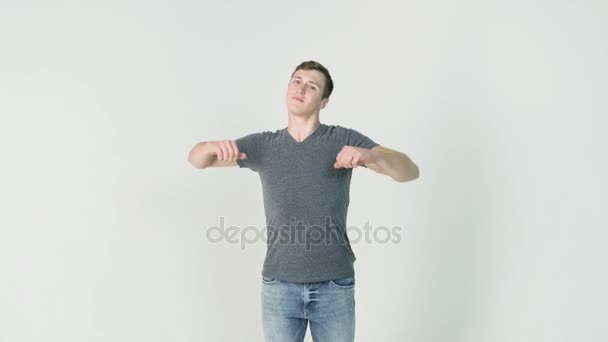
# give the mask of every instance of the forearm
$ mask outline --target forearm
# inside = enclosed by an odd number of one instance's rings
[[[375,161],[369,163],[365,163],[365,166],[370,169],[379,173],[390,176],[393,179],[398,182],[405,182],[419,178],[419,170],[417,165],[405,154],[397,151],[392,151],[388,152],[375,150],[370,150],[375,156],[371,159]]]
[[[200,142],[195,145],[190,152],[188,157],[188,161],[196,168],[202,169],[207,167],[211,165],[215,160],[216,156],[208,151],[206,142]]]

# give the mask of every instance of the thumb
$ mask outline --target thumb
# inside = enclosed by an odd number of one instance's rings
[[[245,153],[240,153],[239,155],[239,159],[247,159],[247,154]]]

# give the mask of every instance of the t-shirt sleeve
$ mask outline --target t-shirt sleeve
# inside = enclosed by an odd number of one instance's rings
[[[347,145],[361,148],[370,149],[374,148],[374,147],[380,145],[374,141],[370,138],[354,129],[347,129]],[[362,166],[367,168],[367,166],[363,165]]]
[[[254,133],[241,137],[235,140],[235,142],[239,150],[239,152],[248,154],[246,159],[237,159],[237,163],[240,168],[248,168],[253,171],[258,172],[263,165],[264,147],[265,137],[263,133]]]
[[[348,129],[347,138],[347,145],[352,146],[368,149],[378,146],[379,144],[374,141],[370,138],[361,133],[356,130],[352,129]]]

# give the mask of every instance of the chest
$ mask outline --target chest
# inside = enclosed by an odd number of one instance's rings
[[[264,169],[259,173],[265,187],[270,191],[305,192],[313,192],[334,191],[349,185],[352,169],[336,169],[333,165],[339,152],[343,146],[337,143],[325,142],[325,143],[294,145],[280,145],[269,148]]]

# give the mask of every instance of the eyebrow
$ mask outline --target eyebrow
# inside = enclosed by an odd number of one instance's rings
[[[320,85],[316,82],[314,80],[310,80],[309,82],[314,84],[320,87]],[[301,76],[297,76],[297,75],[292,78],[302,79]]]

